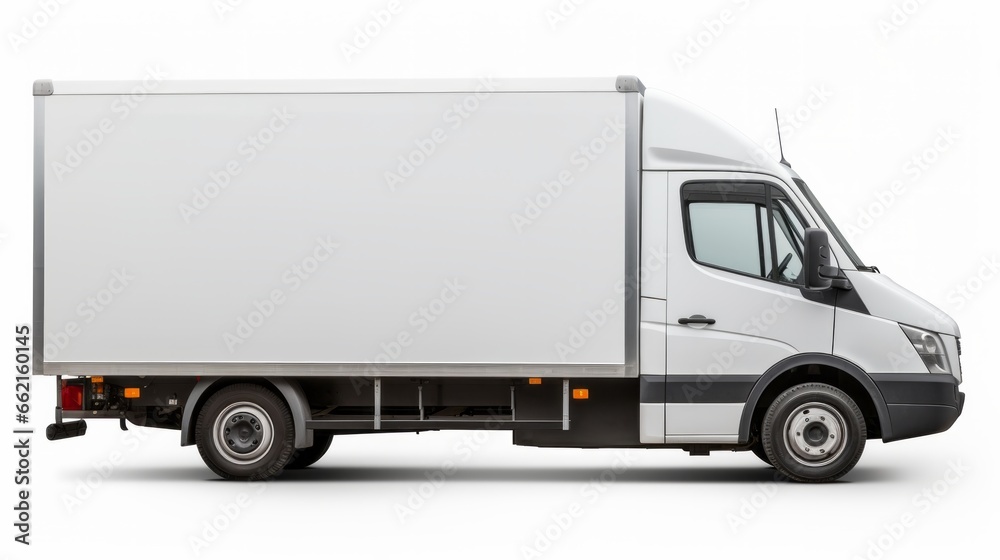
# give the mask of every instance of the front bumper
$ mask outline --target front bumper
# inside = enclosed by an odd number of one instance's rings
[[[886,442],[896,441],[946,431],[952,426],[961,414],[964,408],[965,394],[959,391],[957,380],[951,375],[921,373],[917,374],[871,374],[872,378],[882,395],[888,410],[890,426],[882,426],[882,439]]]

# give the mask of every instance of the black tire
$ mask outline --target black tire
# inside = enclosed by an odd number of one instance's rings
[[[207,466],[220,477],[233,480],[267,480],[279,474],[294,453],[294,426],[291,414],[285,402],[271,390],[256,384],[240,383],[225,387],[210,396],[198,412],[195,428],[195,439],[199,452]]]
[[[333,433],[315,431],[313,437],[313,445],[307,448],[295,450],[291,459],[284,467],[289,470],[302,469],[311,466],[324,456],[330,447],[333,437]]]
[[[768,465],[773,466],[768,458],[762,442],[763,441],[757,440],[751,448],[751,450],[755,456]]]
[[[795,386],[785,391],[774,400],[763,418],[761,429],[763,447],[770,463],[784,476],[797,482],[829,482],[839,479],[854,467],[862,455],[867,437],[866,426],[863,415],[854,401],[845,393],[829,385],[818,383],[808,383]]]

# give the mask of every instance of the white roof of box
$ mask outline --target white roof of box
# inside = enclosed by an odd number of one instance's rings
[[[34,83],[33,92],[35,96],[56,95],[109,95],[130,94],[136,91],[154,95],[172,94],[315,93],[454,93],[491,91],[504,92],[643,92],[644,88],[638,78],[630,76],[581,78],[501,78],[488,77],[460,79],[361,79],[315,80],[160,80],[151,74],[144,79],[127,81],[63,81],[39,80]]]

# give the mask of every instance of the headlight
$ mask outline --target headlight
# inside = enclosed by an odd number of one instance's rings
[[[901,324],[901,328],[928,369],[931,373],[950,374],[951,370],[945,351],[945,347],[941,338],[937,333]]]

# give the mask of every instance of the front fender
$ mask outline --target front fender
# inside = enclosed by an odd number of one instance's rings
[[[753,414],[763,393],[777,377],[795,367],[811,365],[820,365],[835,368],[851,376],[865,389],[874,404],[878,417],[883,440],[888,441],[892,440],[892,426],[888,408],[884,398],[874,381],[867,373],[855,364],[843,358],[831,354],[815,353],[804,353],[788,357],[774,364],[757,380],[746,401],[740,422],[738,440],[740,444],[749,444],[752,425]]]

